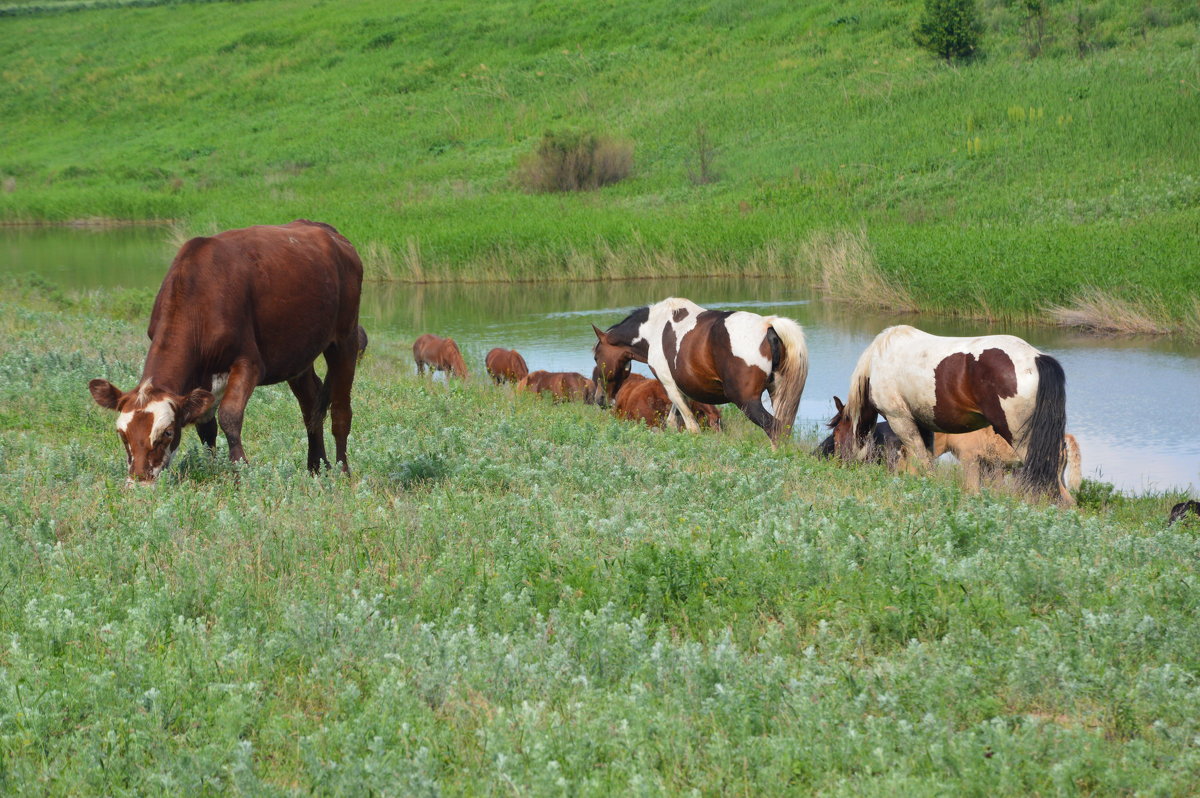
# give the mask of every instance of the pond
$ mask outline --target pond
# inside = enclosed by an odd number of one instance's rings
[[[810,372],[799,414],[798,428],[808,431],[833,415],[832,395],[845,397],[850,375],[860,353],[881,329],[902,322],[942,335],[1015,334],[1060,359],[1068,377],[1068,428],[1080,442],[1085,477],[1102,479],[1129,493],[1200,487],[1200,429],[1195,420],[1200,408],[1200,347],[1157,338],[1099,338],[1041,326],[1003,325],[912,314],[884,314],[856,311],[819,300],[798,286],[779,280],[691,279],[535,284],[365,284],[361,318],[368,331],[387,330],[406,340],[426,331],[456,338],[472,371],[483,378],[482,357],[494,345],[520,350],[532,369],[591,372],[592,323],[603,329],[622,319],[631,309],[672,295],[688,297],[703,306],[789,316],[804,324],[810,355]],[[83,229],[43,228],[0,228],[0,271],[35,272],[65,287],[92,288],[115,286],[156,288],[172,256],[167,234],[162,228]]]

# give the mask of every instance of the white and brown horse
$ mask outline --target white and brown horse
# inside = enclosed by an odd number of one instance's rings
[[[790,319],[738,311],[707,310],[684,298],[668,298],[654,305],[640,308],[605,332],[593,327],[598,340],[593,351],[602,390],[610,403],[630,372],[631,360],[647,363],[666,391],[688,431],[700,430],[687,399],[709,404],[733,403],[767,434],[773,445],[789,437],[807,377],[807,350],[801,325]],[[762,401],[764,390],[770,395],[775,414],[768,412]]]
[[[183,428],[194,423],[202,443],[215,448],[218,423],[226,436],[232,461],[245,460],[240,434],[246,405],[255,387],[286,381],[300,404],[308,436],[308,468],[314,472],[327,462],[322,426],[327,410],[331,411],[337,461],[347,473],[346,449],[352,416],[350,397],[360,346],[365,345],[365,333],[358,324],[362,264],[353,246],[330,225],[301,219],[283,226],[257,226],[189,240],[182,246],[166,274],[155,301],[148,328],[151,343],[138,387],[125,393],[104,379],[91,380],[88,387],[97,405],[118,411],[117,429],[128,459],[128,482],[152,482],[168,464],[179,445]],[[314,359],[323,355],[328,368],[324,382],[314,372]]]
[[[970,432],[991,425],[1020,459],[1022,483],[1032,492],[1050,497],[1056,496],[1063,465],[1063,444],[1066,422],[1064,373],[1058,361],[1015,336],[1001,335],[962,338],[935,336],[902,324],[882,331],[862,354],[852,375],[848,401],[834,430],[835,448],[844,458],[861,458],[880,414],[884,416],[910,456],[923,465],[931,464],[931,453],[922,438],[922,430],[955,434]]]
[[[431,375],[437,371],[446,371],[450,375],[465,379],[469,376],[463,357],[455,341],[451,338],[443,338],[429,333],[418,336],[413,345],[413,354],[419,376],[423,376],[426,366],[430,368]]]

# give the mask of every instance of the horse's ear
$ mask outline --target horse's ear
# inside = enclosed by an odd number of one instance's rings
[[[606,337],[605,333],[593,324],[592,326],[597,338],[600,342],[607,343]]]
[[[844,405],[840,398],[835,395],[833,399],[837,412],[840,413],[844,410]]]

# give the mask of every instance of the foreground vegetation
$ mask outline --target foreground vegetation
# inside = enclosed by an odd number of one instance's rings
[[[799,446],[770,451],[757,430],[731,413],[728,435],[664,434],[617,422],[591,407],[546,405],[484,384],[425,383],[412,377],[403,342],[375,333],[356,386],[351,478],[306,475],[298,412],[286,388],[257,391],[247,414],[245,440],[253,465],[238,469],[201,451],[190,431],[173,467],[155,489],[127,490],[112,417],[90,403],[85,382],[101,374],[124,386],[136,381],[144,351],[144,312],[119,293],[77,298],[17,285],[0,305],[0,585],[0,793],[70,795],[367,793],[699,794],[1194,794],[1200,787],[1200,639],[1196,531],[1163,526],[1168,498],[1121,499],[1091,485],[1080,512],[1033,506],[1002,496],[965,497],[949,479],[905,477],[816,461]]]
[[[59,221],[88,217],[178,219],[185,234],[306,216],[333,222],[366,252],[375,276],[403,279],[574,279],[694,273],[796,274],[856,301],[993,317],[1039,316],[1055,305],[1071,323],[1108,322],[1120,315],[1135,326],[1200,334],[1200,305],[1180,287],[1200,280],[1193,244],[1200,236],[1199,35],[1194,1],[1046,3],[1043,22],[1030,22],[1026,3],[981,0],[982,56],[966,66],[948,67],[912,43],[922,0],[821,4],[716,2],[685,8],[665,0],[608,4],[384,2],[121,3],[87,11],[88,3],[4,3],[0,20],[0,108],[7,130],[0,142],[0,220]],[[528,195],[515,184],[520,166],[549,131],[594,131],[633,146],[634,176],[593,193]]]

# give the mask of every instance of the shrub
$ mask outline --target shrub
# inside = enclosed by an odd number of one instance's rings
[[[914,31],[914,39],[918,45],[950,63],[955,59],[969,59],[975,52],[979,42],[981,26],[974,0],[925,0],[925,7],[923,15]]]
[[[545,133],[535,152],[523,158],[517,173],[517,182],[529,192],[551,192],[589,190],[620,181],[632,172],[632,144],[589,132],[561,131]]]

